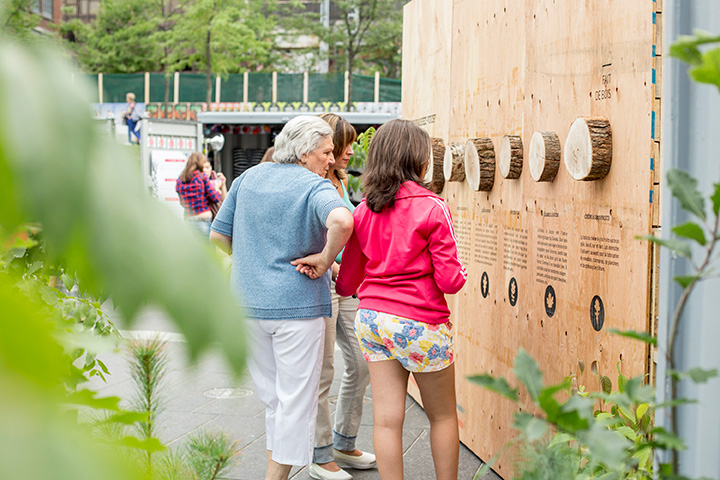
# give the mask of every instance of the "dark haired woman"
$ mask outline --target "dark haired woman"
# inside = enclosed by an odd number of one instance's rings
[[[224,176],[219,177],[220,183],[220,190],[216,189],[211,180],[203,172],[204,165],[207,161],[207,157],[199,152],[194,152],[189,156],[185,168],[176,181],[176,191],[179,196],[180,202],[184,209],[184,219],[194,225],[205,237],[209,237],[212,215],[208,200],[219,203],[224,200],[226,189]]]
[[[332,300],[332,317],[326,317],[324,353],[320,383],[313,463],[309,468],[309,475],[315,480],[351,480],[352,476],[341,468],[366,469],[376,468],[376,460],[374,455],[356,449],[355,445],[362,418],[364,396],[369,380],[368,370],[353,326],[359,300],[350,296],[340,296],[335,293],[335,280],[342,256],[341,252],[333,265],[333,280],[330,287]],[[344,171],[353,152],[352,145],[358,136],[354,127],[344,119],[332,113],[319,115],[333,128],[333,155],[336,162],[330,166],[326,175],[350,211],[355,210],[348,193],[348,176]],[[334,426],[331,420],[328,397],[334,374],[334,358],[335,342],[341,350],[344,362],[344,371],[337,399]]]
[[[425,188],[422,178],[428,165],[430,142],[426,132],[407,120],[393,120],[379,128],[371,143],[363,183],[365,198],[353,213],[355,229],[345,249],[336,285],[337,294],[345,296],[357,293],[360,303],[354,326],[369,367],[373,401],[374,425],[374,445],[380,477],[384,480],[403,480],[402,432],[408,378],[411,371],[417,383],[430,424],[431,447],[437,480],[457,480],[459,443],[454,380],[453,336],[445,294],[457,293],[466,282],[467,272],[459,259],[450,211],[443,200]]]

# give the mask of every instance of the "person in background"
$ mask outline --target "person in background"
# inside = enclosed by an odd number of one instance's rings
[[[408,120],[393,120],[380,127],[371,142],[363,182],[364,199],[354,212],[355,229],[344,251],[336,286],[337,293],[345,297],[356,293],[360,301],[354,325],[369,367],[372,392],[374,424],[374,445],[380,477],[384,480],[403,480],[402,434],[409,374],[416,380],[430,424],[430,442],[437,480],[457,480],[458,470],[459,440],[454,378],[453,334],[445,294],[457,293],[466,282],[467,272],[459,259],[450,211],[444,201],[426,188],[423,180],[430,154],[430,140],[426,132]]]
[[[210,232],[210,223],[213,219],[208,201],[221,202],[224,196],[222,192],[226,189],[224,176],[219,179],[221,183],[221,190],[216,189],[212,182],[203,172],[203,166],[207,161],[206,156],[198,152],[194,152],[189,156],[184,169],[176,181],[176,191],[179,196],[180,202],[184,209],[184,219],[195,227],[207,238]]]
[[[272,162],[273,160],[273,156],[275,149],[276,148],[272,146],[267,149],[262,158],[260,163]]]
[[[312,461],[326,317],[331,316],[330,268],[352,232],[352,215],[329,181],[324,178],[333,162],[332,128],[318,117],[298,116],[288,122],[275,139],[274,162],[263,163],[250,168],[234,181],[212,226],[210,240],[232,257],[231,285],[248,314],[248,343],[251,347],[248,368],[265,408],[266,442],[268,457],[266,480],[286,480],[293,465],[309,465]]]
[[[210,162],[207,158],[203,164],[203,172],[210,181],[216,190],[220,191],[222,199],[218,202],[208,198],[208,203],[213,220],[214,219],[223,201],[227,194],[226,179],[222,173],[215,173]]]
[[[309,476],[318,480],[352,480],[352,475],[340,468],[368,469],[376,467],[375,455],[355,449],[356,438],[361,424],[364,396],[369,380],[368,372],[353,325],[359,301],[351,296],[340,296],[335,293],[335,277],[339,268],[342,253],[333,265],[333,280],[330,285],[332,298],[332,317],[326,317],[324,354],[320,384],[313,464],[309,468]],[[329,168],[326,176],[332,183],[338,195],[350,210],[354,210],[354,206],[350,201],[347,188],[348,177],[344,170],[353,152],[352,144],[357,138],[356,131],[350,123],[335,114],[327,113],[319,116],[334,129],[333,139],[335,163]],[[334,427],[331,421],[328,397],[334,374],[334,349],[336,341],[342,353],[344,364],[344,371],[336,405]]]
[[[136,109],[135,94],[131,92],[126,93],[127,111],[123,115],[127,122],[128,132],[128,143],[133,143],[133,135],[136,139],[136,143],[140,143],[140,133],[137,125],[141,117],[140,116]]]

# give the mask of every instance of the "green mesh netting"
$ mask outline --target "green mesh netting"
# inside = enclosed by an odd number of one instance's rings
[[[162,73],[150,73],[150,102],[165,102],[165,84],[166,76]],[[172,74],[169,78],[168,102],[173,102],[174,98],[174,80]]]
[[[135,93],[136,102],[144,102],[144,73],[137,73],[135,74],[107,74],[103,75],[103,103],[124,103],[126,100],[125,96],[129,92]]]
[[[303,74],[283,74],[277,73],[277,102],[298,102],[303,100]]]
[[[260,103],[265,102],[272,102],[272,73],[248,73],[248,102],[256,102]]]
[[[308,85],[308,102],[342,102],[344,99],[344,73],[330,73],[328,74],[309,74]]]
[[[401,80],[399,79],[380,78],[379,95],[379,102],[401,102]]]
[[[184,73],[179,76],[179,103],[206,102],[206,74],[190,73]],[[211,79],[211,85],[212,89],[211,96],[211,102],[215,102],[215,76],[213,75]]]
[[[374,89],[375,81],[374,76],[357,75],[353,74],[352,77],[353,81],[352,86],[353,91],[352,94],[352,102],[374,102]]]
[[[82,84],[88,93],[88,97],[92,103],[99,103],[98,80],[98,74],[77,74],[76,76],[78,83]]]
[[[221,78],[221,102],[243,102],[243,74],[230,74],[225,78]]]

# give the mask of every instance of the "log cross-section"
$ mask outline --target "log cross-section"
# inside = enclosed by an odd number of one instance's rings
[[[553,182],[558,171],[561,157],[561,149],[560,142],[557,135],[551,131],[537,131],[532,136],[529,148],[529,156],[528,160],[530,172],[533,179],[537,182]]]
[[[476,191],[489,191],[493,189],[495,174],[495,153],[493,143],[490,138],[475,138],[467,141],[465,148],[465,169],[466,179],[471,188]]]
[[[449,182],[462,182],[465,178],[464,160],[465,158],[465,144],[461,142],[450,142],[445,151],[443,170],[445,180]]]
[[[515,179],[519,178],[522,171],[523,161],[523,145],[521,137],[517,135],[505,135],[502,139],[498,154],[498,167],[502,176],[508,179]]]
[[[609,121],[605,118],[579,117],[572,125],[564,145],[564,162],[567,170],[575,180],[586,181],[598,180],[604,178],[610,170],[612,158],[612,133]]]
[[[431,140],[431,148],[430,157],[424,180],[428,184],[431,191],[436,194],[440,194],[444,187],[445,181],[443,169],[443,165],[445,152],[445,146],[444,141],[440,138],[433,137]]]

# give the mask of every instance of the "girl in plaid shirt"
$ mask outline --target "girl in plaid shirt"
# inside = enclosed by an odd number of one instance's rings
[[[193,223],[205,236],[209,236],[210,224],[212,217],[208,200],[219,202],[224,199],[225,185],[225,177],[221,175],[217,176],[220,180],[220,191],[215,188],[212,181],[203,173],[203,166],[207,161],[206,156],[198,152],[191,154],[187,161],[185,168],[176,182],[176,188],[181,204],[185,210],[184,215],[185,220]]]

